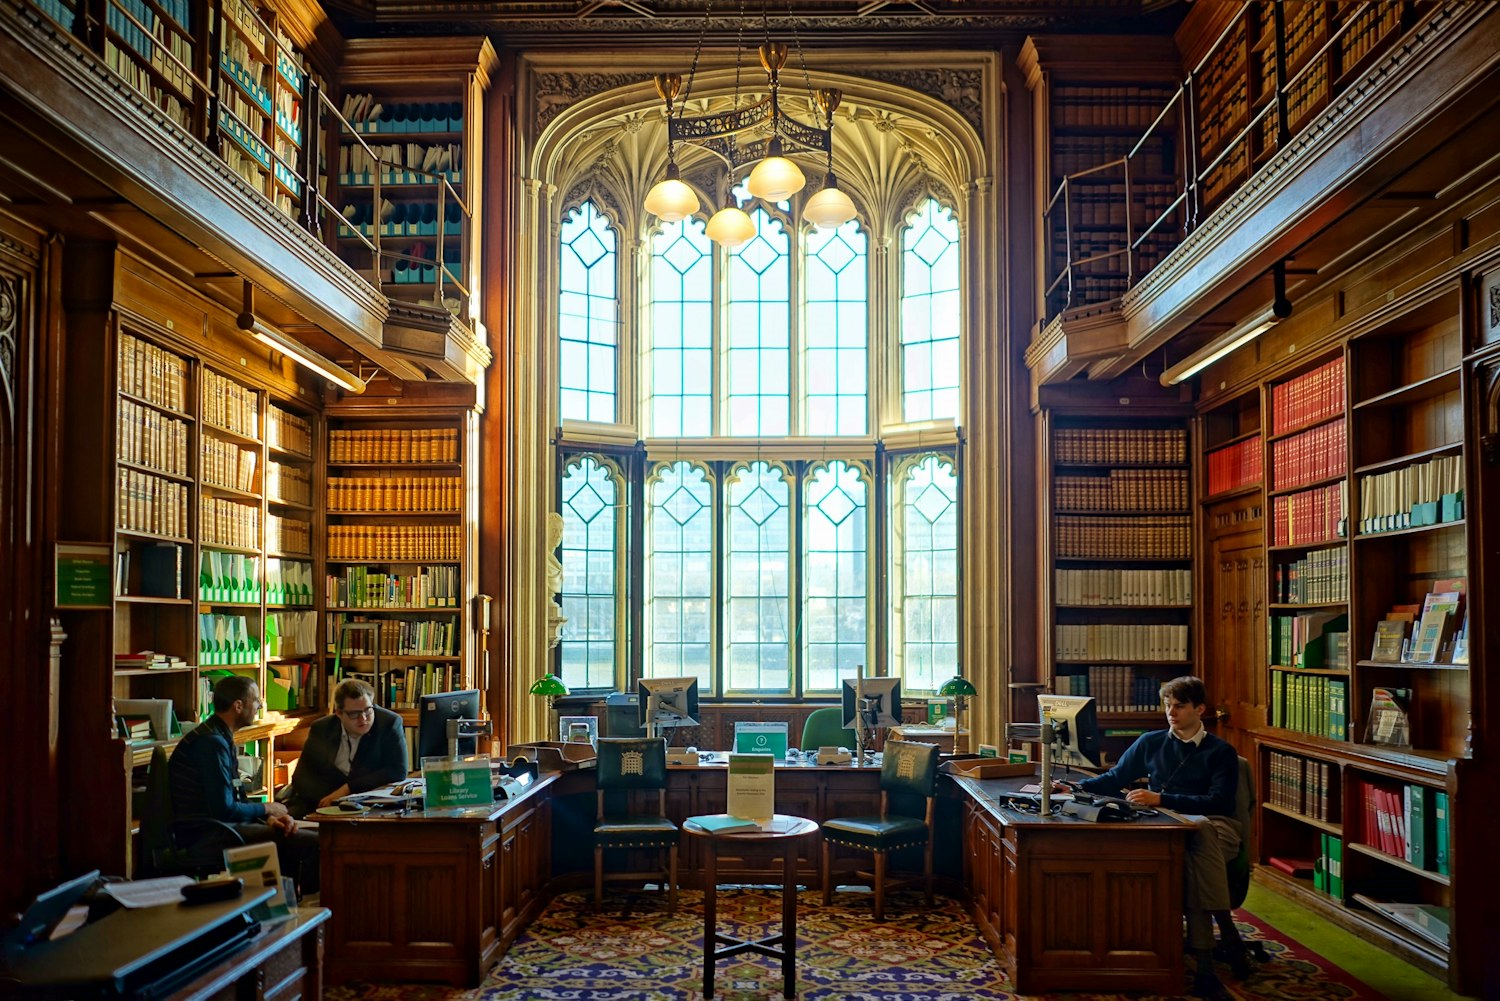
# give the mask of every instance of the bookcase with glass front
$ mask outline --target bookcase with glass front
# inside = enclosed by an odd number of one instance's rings
[[[407,407],[399,420],[381,412],[367,415],[344,410],[329,413],[324,489],[326,513],[326,572],[322,582],[324,616],[319,637],[330,679],[361,678],[375,689],[378,704],[405,711],[409,725],[416,724],[416,706],[424,694],[475,687],[473,646],[465,641],[469,614],[465,596],[475,593],[475,526],[473,491],[475,416],[462,407]]]

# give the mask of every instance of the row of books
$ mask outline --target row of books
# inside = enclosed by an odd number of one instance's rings
[[[1134,667],[1127,665],[1090,665],[1081,673],[1056,674],[1052,685],[1058,694],[1089,695],[1095,698],[1098,711],[1113,713],[1140,712],[1154,712],[1161,708],[1160,681],[1155,675],[1137,671]]]
[[[1359,479],[1359,533],[1377,533],[1462,519],[1462,492],[1465,484],[1462,456],[1443,456],[1421,463],[1382,473],[1366,475]]]
[[[301,416],[285,410],[273,404],[269,407],[266,432],[267,442],[271,448],[311,459],[313,452],[313,432],[311,423]]]
[[[396,429],[329,430],[329,462],[339,464],[458,463],[458,430],[454,428],[400,428]]]
[[[256,390],[243,386],[208,369],[203,369],[203,418],[206,423],[255,440],[260,439],[260,393]]]
[[[317,652],[317,614],[311,610],[274,612],[267,613],[265,631],[265,648],[268,658],[313,657]]]
[[[241,447],[234,443],[216,438],[209,434],[203,434],[201,445],[201,477],[205,484],[233,489],[249,493],[256,492],[257,451]]]
[[[1345,483],[1341,481],[1325,486],[1272,498],[1272,545],[1279,546],[1321,543],[1344,537],[1346,530],[1347,509]]]
[[[126,333],[121,333],[117,353],[117,382],[119,391],[131,395],[160,407],[179,412],[186,412],[188,397],[188,378],[189,364],[187,359]]]
[[[1270,673],[1271,686],[1269,712],[1271,726],[1340,741],[1348,740],[1348,679],[1336,676],[1299,674],[1288,670],[1272,669]]]
[[[380,513],[389,511],[410,512],[455,513],[460,509],[462,498],[462,478],[457,476],[383,477],[330,477],[327,482],[327,502],[330,510]]]
[[[1187,432],[1180,428],[1061,428],[1054,433],[1054,458],[1056,463],[1070,465],[1107,465],[1116,463],[1162,465],[1185,465],[1187,461]]]
[[[461,132],[464,126],[463,106],[461,102],[381,103],[372,93],[346,94],[341,107],[342,116],[361,134],[378,134],[424,132]]]
[[[186,423],[166,413],[122,398],[118,402],[117,425],[117,454],[121,461],[149,467],[169,475],[189,477],[188,448],[189,427]]]
[[[1089,183],[1078,181],[1070,183],[1067,202],[1069,225],[1076,237],[1079,231],[1116,231],[1123,240],[1127,225],[1133,218],[1139,222],[1155,219],[1163,213],[1177,196],[1176,186],[1169,184],[1143,183],[1130,185],[1129,195],[1123,180],[1117,183]]]
[[[1397,787],[1362,781],[1357,784],[1356,795],[1363,812],[1360,839],[1362,843],[1421,869],[1447,874],[1450,837],[1448,818],[1448,799],[1445,791],[1414,784],[1404,784]]]
[[[1054,480],[1055,509],[1077,511],[1181,511],[1187,509],[1189,486],[1187,469],[1159,469],[1127,468],[1110,470],[1104,476],[1070,475],[1057,476]]]
[[[267,709],[283,711],[303,709],[326,709],[332,700],[325,697],[319,682],[320,671],[313,660],[271,662],[267,666],[267,684],[265,699]]]
[[[378,704],[390,709],[416,709],[422,695],[452,691],[458,682],[460,666],[453,663],[425,663],[404,666],[382,671],[378,678],[369,672],[343,671],[344,678],[356,677],[366,681],[376,691]]]
[[[1349,599],[1349,555],[1347,546],[1342,545],[1312,551],[1300,558],[1287,563],[1273,564],[1272,591],[1272,602],[1281,604],[1346,603]]]
[[[1054,103],[1059,125],[1088,125],[1121,126],[1133,131],[1142,131],[1155,120],[1173,94],[1171,89],[1138,85],[1104,86],[1059,85],[1054,90]]]
[[[1263,445],[1261,437],[1258,435],[1209,452],[1206,457],[1207,473],[1207,493],[1211,496],[1262,482]]]
[[[259,557],[204,548],[200,552],[199,581],[199,598],[204,601],[223,602],[260,603],[261,588]]]
[[[404,562],[429,561],[458,562],[461,554],[463,525],[330,525],[327,529],[328,558],[332,560],[384,562]]]
[[[1273,615],[1270,620],[1269,654],[1272,665],[1308,669],[1348,670],[1349,664],[1348,635],[1348,614],[1328,612],[1310,612],[1291,615]]]
[[[274,514],[267,514],[266,549],[276,552],[311,556],[311,524],[306,520],[281,516]]]
[[[147,650],[130,653],[118,653],[113,656],[114,670],[133,670],[146,669],[155,670],[178,669],[188,666],[184,659],[175,655]]]
[[[253,8],[244,0],[222,0],[220,6],[229,24],[239,31],[261,51],[266,51],[268,36],[263,23]]]
[[[460,572],[457,566],[419,566],[410,574],[387,573],[375,567],[354,566],[346,567],[341,575],[330,574],[325,577],[325,603],[331,608],[450,608],[458,606],[461,594]]]
[[[247,549],[259,549],[261,540],[260,505],[249,504],[226,498],[202,497],[200,508],[200,538],[204,545],[216,545]]]
[[[371,201],[346,203],[341,209],[341,216],[351,226],[368,235],[374,235],[374,225],[378,219],[381,236],[437,236],[440,212],[438,203],[431,201],[393,201],[388,198],[381,198],[378,215]],[[441,214],[445,233],[459,234],[464,218],[463,207],[457,202],[450,201],[442,207]]]
[[[1313,878],[1314,889],[1327,894],[1337,900],[1342,900],[1344,895],[1344,886],[1342,869],[1344,840],[1338,835],[1320,832],[1320,848],[1319,857],[1316,862]]]
[[[1370,659],[1378,662],[1423,664],[1442,663],[1468,663],[1467,618],[1464,608],[1465,578],[1436,579],[1420,604],[1395,604],[1377,625]]]
[[[378,173],[384,184],[418,184],[431,182],[431,175],[446,176],[450,181],[461,182],[462,145],[458,143],[391,143],[366,146],[355,143],[340,147],[340,179],[349,183],[368,183],[367,179]]]
[[[269,606],[290,606],[311,605],[313,601],[312,563],[298,560],[268,557],[266,561],[266,601]]]
[[[1345,474],[1347,467],[1347,423],[1343,420],[1336,420],[1276,441],[1272,444],[1273,458],[1273,490],[1284,490]]]
[[[326,638],[329,650],[337,650],[341,656],[370,656],[378,652],[383,656],[455,656],[457,652],[457,624],[451,616],[442,620],[426,619],[383,619],[375,623],[377,639],[372,639],[367,631],[342,632],[344,624],[369,621],[359,616],[347,616],[341,613],[328,615]]]
[[[1341,70],[1347,72],[1364,58],[1379,42],[1393,34],[1400,27],[1401,9],[1400,4],[1368,4],[1356,9],[1352,22],[1342,37],[1342,47]]]
[[[312,507],[312,477],[309,469],[272,460],[267,466],[266,495],[274,502],[278,501]]]
[[[1337,790],[1332,788],[1331,781],[1337,769],[1329,763],[1282,752],[1270,751],[1268,759],[1269,777],[1268,801],[1274,806],[1320,821],[1336,821]]]
[[[161,542],[120,547],[115,554],[115,582],[114,593],[118,596],[142,596],[180,599],[186,597],[183,581],[183,566],[185,546],[177,543]]]
[[[117,509],[116,526],[119,530],[182,538],[188,534],[188,508],[190,489],[188,485],[127,468],[117,470]]]
[[[1345,411],[1345,360],[1341,354],[1325,364],[1271,388],[1272,434],[1278,435],[1339,416]]]
[[[1189,605],[1192,599],[1192,572],[1185,569],[1164,569],[1142,570],[1102,568],[1084,569],[1059,569],[1055,571],[1055,603],[1062,605],[1094,605],[1104,607],[1122,607],[1162,605]]]
[[[258,664],[260,659],[261,637],[251,628],[245,614],[199,613],[199,665],[249,665]]]
[[[1102,660],[1145,662],[1166,661],[1184,661],[1188,659],[1188,627],[1184,625],[1160,624],[1102,624],[1060,625],[1055,627],[1056,644],[1055,655],[1058,660],[1072,662]]]
[[[1061,558],[1187,559],[1190,551],[1191,525],[1187,516],[1096,517],[1071,515],[1061,515],[1054,518],[1056,555]]]

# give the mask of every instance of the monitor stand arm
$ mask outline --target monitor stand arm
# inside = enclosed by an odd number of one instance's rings
[[[446,721],[446,730],[449,758],[455,759],[459,757],[457,749],[460,738],[475,737],[492,734],[491,722],[484,720],[459,718]]]
[[[1051,804],[1053,764],[1052,758],[1054,746],[1063,739],[1065,731],[1050,719],[1043,719],[1041,726],[1041,762],[1039,810],[1040,816],[1051,816]]]

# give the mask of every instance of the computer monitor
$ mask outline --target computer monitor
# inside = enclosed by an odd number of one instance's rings
[[[901,725],[900,696],[900,679],[895,677],[874,677],[861,680],[844,678],[842,692],[842,724],[845,729],[856,729],[857,710],[861,707],[856,707],[856,684],[863,698],[865,725],[871,727],[893,727]]]
[[[1102,768],[1095,702],[1092,696],[1063,695],[1040,693],[1038,699],[1041,725],[1041,738],[1045,741],[1050,739],[1052,763],[1071,767]]]
[[[480,715],[480,693],[475,689],[421,695],[419,701],[419,719],[417,749],[417,761],[424,757],[440,757],[449,755],[447,724],[449,719],[477,719]],[[476,737],[459,738],[457,751],[460,755],[476,753]]]
[[[93,870],[38,895],[22,916],[20,923],[9,931],[0,939],[5,951],[21,949],[47,941],[72,907],[79,902],[94,885],[100,874],[98,870]]]
[[[638,721],[648,734],[657,734],[662,727],[698,726],[699,702],[698,681],[696,677],[651,677],[639,679],[637,687],[638,699]]]

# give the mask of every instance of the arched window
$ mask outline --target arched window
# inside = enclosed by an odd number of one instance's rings
[[[558,329],[560,372],[559,400],[562,419],[606,423],[617,419],[618,313],[616,242],[613,230],[591,201],[570,212],[560,226]]]
[[[790,206],[746,202],[757,236],[728,252],[705,237],[706,214],[645,229],[639,274],[620,261],[617,285],[640,289],[619,345],[616,413],[640,415],[609,439],[620,449],[615,550],[564,546],[564,559],[587,559],[599,592],[623,596],[611,646],[590,631],[565,629],[558,664],[569,687],[601,689],[625,685],[633,676],[693,676],[704,695],[728,698],[830,696],[862,666],[901,673],[907,691],[932,692],[958,670],[959,465],[955,434],[944,444],[941,425],[961,419],[960,230],[952,210],[929,198],[891,225],[877,245],[901,248],[899,254],[873,255],[869,223],[852,222],[826,232],[798,225]],[[584,427],[563,408],[558,446],[564,511],[571,539],[584,521],[582,486],[604,469]],[[558,253],[580,255],[567,237],[591,217],[585,205],[564,216],[580,220],[574,230],[563,227]],[[617,674],[606,681],[597,670],[614,653]],[[580,590],[565,597],[565,612],[594,591]],[[624,315],[618,305],[595,307],[595,315]],[[603,565],[614,566],[614,591],[605,586]]]
[[[560,499],[564,528],[560,556],[563,568],[563,587],[559,596],[565,621],[560,632],[563,675],[580,688],[608,687],[613,684],[621,661],[621,574],[617,558],[621,548],[621,476],[616,465],[586,454],[569,461],[564,469]]]

